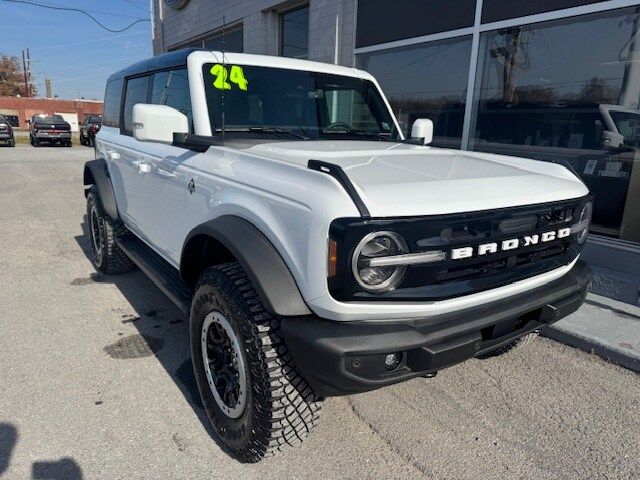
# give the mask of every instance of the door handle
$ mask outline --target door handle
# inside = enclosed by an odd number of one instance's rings
[[[134,163],[137,167],[139,173],[150,173],[151,171],[151,166],[148,162],[140,160],[141,161],[135,161]]]
[[[108,151],[107,153],[111,160],[119,160],[121,157],[119,153],[115,151]]]

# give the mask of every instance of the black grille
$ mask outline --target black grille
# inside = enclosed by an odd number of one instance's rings
[[[439,300],[472,293],[501,286],[540,274],[568,264],[578,255],[581,246],[575,241],[575,235],[502,252],[456,260],[452,259],[450,253],[455,248],[472,247],[475,253],[477,245],[538,234],[570,227],[576,222],[581,208],[588,199],[583,199],[530,206],[461,214],[399,219],[339,219],[332,223],[330,236],[338,242],[339,248],[337,275],[329,279],[329,288],[333,297],[339,300]],[[447,251],[447,259],[441,262],[409,266],[401,284],[395,290],[381,294],[363,292],[353,278],[350,267],[351,258],[357,244],[366,234],[381,230],[391,230],[402,236],[406,241],[411,253],[439,250]]]

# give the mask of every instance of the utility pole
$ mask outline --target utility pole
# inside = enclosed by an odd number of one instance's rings
[[[29,95],[27,96],[31,97],[32,93],[31,88],[32,83],[31,78],[31,69],[30,52],[28,47],[26,50],[26,54],[27,74],[28,83]]]
[[[52,94],[51,89],[51,80],[47,78],[45,81],[46,96],[47,98],[51,98]]]
[[[30,53],[28,48],[22,50],[23,70],[24,75],[24,79],[25,97],[31,97],[31,82],[30,59]]]
[[[28,82],[27,65],[25,53],[25,51],[23,48],[22,53],[23,66],[24,80],[24,87],[25,91],[24,96],[28,98],[29,96],[30,98],[30,91]]]

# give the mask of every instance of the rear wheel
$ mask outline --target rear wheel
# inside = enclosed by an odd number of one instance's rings
[[[117,244],[117,239],[127,233],[126,229],[121,223],[110,218],[103,209],[98,190],[95,186],[92,185],[87,196],[87,211],[88,233],[91,249],[92,257],[92,261],[96,269],[104,273],[113,274],[126,272],[132,269],[134,264],[129,258],[120,248]]]
[[[236,262],[205,269],[199,280],[193,300],[190,317],[190,331],[192,362],[199,390],[208,416],[216,432],[234,457],[243,462],[256,462],[268,455],[301,442],[318,422],[320,400],[297,371],[279,331],[280,321],[264,309],[248,277]]]
[[[521,337],[484,354],[477,356],[481,359],[486,359],[502,355],[516,348],[525,348],[526,346],[531,344],[538,335],[537,333],[530,333]]]

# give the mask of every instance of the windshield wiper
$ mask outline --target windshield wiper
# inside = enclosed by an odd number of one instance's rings
[[[394,141],[386,135],[380,133],[363,130],[350,128],[344,128],[342,129],[323,129],[321,133],[330,134],[334,133],[339,134],[348,134],[359,135],[386,141]]]
[[[249,131],[263,132],[266,133],[274,133],[287,134],[294,137],[305,140],[311,139],[308,136],[294,132],[290,130],[277,127],[267,126],[253,126],[248,128]]]
[[[311,140],[311,138],[305,135],[299,134],[287,129],[277,127],[267,126],[252,126],[248,127],[237,127],[225,128],[225,132],[257,132],[266,133],[285,134],[291,136],[304,140]],[[223,130],[217,127],[215,132],[219,133]]]

